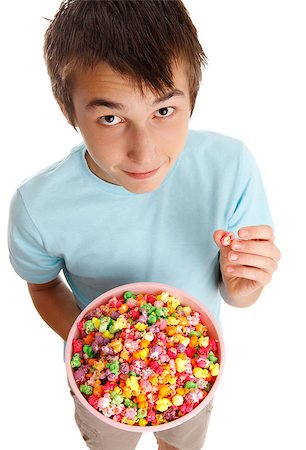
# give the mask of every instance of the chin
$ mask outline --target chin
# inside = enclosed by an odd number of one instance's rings
[[[161,170],[161,172],[152,177],[148,179],[136,180],[127,180],[125,179],[123,183],[121,185],[127,190],[132,193],[137,194],[143,194],[152,192],[158,189],[159,188],[168,172],[168,170]]]
[[[161,184],[161,182],[157,183],[145,183],[141,182],[143,183],[139,183],[139,186],[135,185],[131,186],[124,186],[126,190],[127,190],[132,193],[137,194],[143,194],[152,192],[159,188],[159,187]]]

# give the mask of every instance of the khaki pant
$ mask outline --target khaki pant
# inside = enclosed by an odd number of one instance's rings
[[[142,433],[122,431],[117,428],[105,424],[88,411],[82,405],[71,391],[75,404],[75,420],[85,441],[87,446],[92,450],[135,450]],[[203,447],[210,417],[213,406],[211,401],[202,411],[183,424],[165,431],[154,433],[155,437],[179,449],[186,450],[199,450]]]

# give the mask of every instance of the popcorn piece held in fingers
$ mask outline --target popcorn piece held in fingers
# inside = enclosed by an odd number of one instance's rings
[[[235,238],[235,236],[233,232],[228,232],[222,236],[221,241],[222,245],[225,246],[229,246],[231,243]]]

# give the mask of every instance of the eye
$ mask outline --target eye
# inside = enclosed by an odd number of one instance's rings
[[[173,114],[174,110],[174,108],[172,107],[164,107],[159,109],[156,114],[157,117],[167,117]]]
[[[117,116],[113,115],[105,115],[107,116],[103,116],[98,119],[98,122],[102,124],[102,125],[111,126],[115,125],[121,122],[121,118]]]

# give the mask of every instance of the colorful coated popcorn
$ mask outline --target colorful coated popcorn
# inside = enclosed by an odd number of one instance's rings
[[[140,426],[154,426],[172,421],[190,412],[206,397],[219,373],[218,352],[218,342],[207,334],[207,329],[198,312],[192,311],[190,307],[181,305],[179,300],[165,292],[156,295],[125,292],[122,297],[113,297],[104,305],[97,307],[85,315],[78,325],[80,337],[73,340],[73,354],[70,362],[76,382],[80,391],[92,407],[113,420],[124,424]]]

